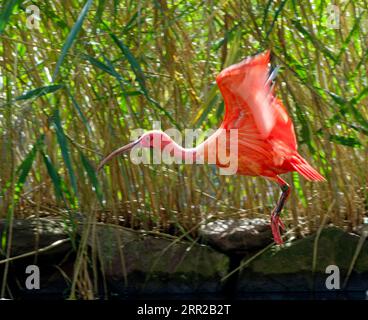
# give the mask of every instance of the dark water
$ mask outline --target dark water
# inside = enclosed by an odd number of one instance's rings
[[[368,292],[358,291],[353,291],[351,292],[276,292],[258,292],[243,294],[235,296],[228,296],[216,294],[187,295],[187,294],[157,295],[118,295],[110,297],[110,299],[117,300],[200,300],[271,300],[368,300]]]

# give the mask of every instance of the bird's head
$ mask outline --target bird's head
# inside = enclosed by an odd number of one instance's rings
[[[136,140],[115,150],[102,160],[98,166],[97,171],[101,170],[104,165],[113,158],[118,155],[128,152],[136,146],[143,148],[153,148],[162,149],[173,140],[165,133],[161,131],[157,130],[153,130],[145,133]]]

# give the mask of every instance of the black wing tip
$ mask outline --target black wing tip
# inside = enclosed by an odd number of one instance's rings
[[[270,60],[271,64],[275,61],[276,57],[272,50],[270,49],[269,48],[270,56]]]

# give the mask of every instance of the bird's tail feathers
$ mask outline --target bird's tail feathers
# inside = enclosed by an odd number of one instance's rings
[[[299,155],[295,156],[294,155],[290,161],[290,163],[295,170],[308,180],[313,181],[326,181],[326,179],[317,171],[303,158]]]

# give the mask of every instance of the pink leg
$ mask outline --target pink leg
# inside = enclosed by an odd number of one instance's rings
[[[271,228],[274,239],[274,240],[277,244],[281,244],[284,242],[283,241],[280,234],[280,228],[285,231],[285,227],[283,223],[280,218],[280,216],[281,212],[290,193],[290,186],[282,179],[278,176],[274,177],[276,178],[269,178],[272,180],[278,183],[281,188],[282,192],[282,193],[278,202],[275,208],[272,212],[271,217]]]

